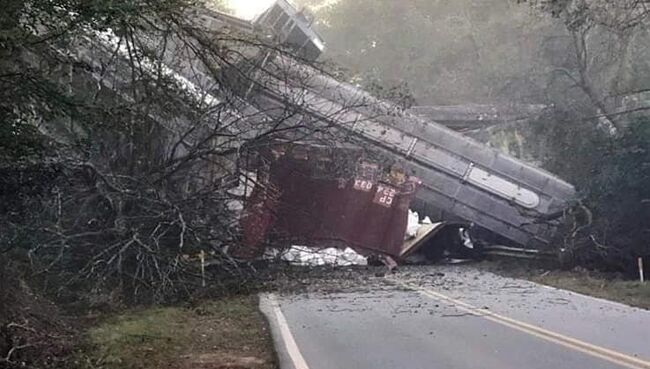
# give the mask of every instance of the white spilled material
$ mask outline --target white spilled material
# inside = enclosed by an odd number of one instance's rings
[[[406,229],[405,240],[411,239],[417,236],[418,231],[421,226],[419,219],[419,214],[409,209],[408,212],[407,228]]]
[[[293,265],[314,267],[317,266],[347,266],[360,265],[364,266],[368,264],[367,258],[350,248],[343,249],[333,248],[319,249],[302,246],[293,246],[288,249],[283,251],[279,251],[274,249],[269,249],[265,254],[265,259],[279,259],[287,262]]]

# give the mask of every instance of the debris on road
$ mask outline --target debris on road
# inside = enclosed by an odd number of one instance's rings
[[[283,251],[279,251],[275,249],[268,249],[264,256],[267,259],[279,259],[293,265],[314,267],[321,266],[348,266],[359,265],[363,266],[368,265],[368,259],[350,248],[340,249],[336,248],[316,249],[304,246],[292,246],[288,249]]]

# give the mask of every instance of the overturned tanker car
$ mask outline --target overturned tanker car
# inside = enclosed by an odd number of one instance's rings
[[[416,195],[416,206],[422,215],[426,215],[435,221],[458,221],[467,223],[487,234],[499,235],[499,242],[531,249],[549,249],[562,222],[561,215],[575,201],[576,193],[573,186],[545,171],[498,151],[439,124],[425,120],[370,95],[356,87],[343,83],[310,68],[296,64],[294,68],[302,70],[300,83],[309,87],[293,88],[290,81],[277,81],[277,89],[268,88],[256,95],[248,96],[251,103],[271,115],[275,111],[282,112],[287,103],[294,101],[304,114],[300,117],[308,125],[326,121],[330,126],[345,132],[359,142],[359,146],[368,147],[402,167],[408,175],[419,178],[422,184]],[[373,190],[377,189],[381,182],[375,182]],[[384,160],[376,157],[377,162]]]
[[[459,216],[450,209],[430,209],[442,203],[430,201],[432,185],[407,172],[401,160],[351,145],[322,145],[310,143],[277,142],[245,157],[244,166],[248,173],[255,173],[255,184],[248,195],[241,221],[245,253],[239,256],[254,257],[261,256],[268,244],[281,246],[302,245],[315,248],[351,247],[362,254],[387,256],[402,262],[422,262],[439,260],[446,251],[461,257],[474,257],[478,255],[480,242],[464,239],[470,229],[471,235],[508,245],[508,240],[501,234],[490,232],[481,225]],[[420,223],[412,234],[408,234],[410,208],[419,208],[421,214],[435,221]],[[533,226],[557,227],[562,219],[541,222],[536,221],[530,225],[519,225],[529,229]],[[521,212],[522,221],[532,222],[540,217],[536,214]],[[460,194],[466,186],[477,186],[465,178],[459,182]],[[521,245],[531,250],[549,249],[537,243],[535,248],[528,244]],[[506,204],[511,207],[520,206],[511,198]]]

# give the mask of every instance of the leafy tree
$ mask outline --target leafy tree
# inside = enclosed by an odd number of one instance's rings
[[[574,57],[569,65],[555,70],[570,81],[584,93],[588,100],[610,127],[619,131],[625,128],[626,122],[619,110],[620,100],[625,96],[647,91],[650,84],[650,67],[647,44],[650,40],[650,11],[645,0],[634,0],[609,1],[603,0],[563,0],[541,1],[531,0],[533,6],[549,13],[562,21],[572,40],[572,50]]]

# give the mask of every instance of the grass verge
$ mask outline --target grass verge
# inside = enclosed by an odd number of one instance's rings
[[[254,296],[244,296],[204,302],[192,308],[182,307],[166,307],[127,312],[110,318],[87,332],[88,345],[79,357],[79,367],[98,369],[266,369],[277,368],[271,337],[265,321],[258,309],[258,299]]]
[[[529,280],[538,283],[583,294],[618,302],[633,306],[650,310],[650,282],[643,283],[636,281],[624,280],[620,275],[591,271],[580,268],[567,271],[561,270],[548,270],[538,267],[533,264],[517,263],[510,261],[499,262],[491,261],[479,264],[481,268],[504,276]]]

